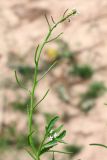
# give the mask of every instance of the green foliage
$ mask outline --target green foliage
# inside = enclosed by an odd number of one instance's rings
[[[56,128],[55,129],[55,125],[59,118],[60,117],[56,116],[54,118],[50,120],[50,121],[46,127],[45,134],[42,145],[39,150],[39,155],[42,155],[44,153],[50,151],[48,150],[52,151],[50,149],[56,146],[57,145],[59,144],[57,143],[63,143],[62,139],[65,137],[66,133],[66,132],[65,130],[61,131],[63,126],[62,125]]]
[[[67,153],[59,151],[55,151],[49,150],[54,147],[59,143],[64,143],[63,140],[64,136],[66,135],[66,131],[64,129],[62,132],[58,132],[62,129],[62,126],[61,126],[56,129],[57,133],[55,132],[54,127],[55,124],[59,118],[58,116],[54,117],[49,123],[46,128],[45,133],[43,137],[43,139],[40,143],[39,147],[37,149],[36,147],[33,139],[35,131],[35,130],[33,127],[33,116],[38,106],[44,99],[47,95],[49,91],[50,90],[47,90],[43,97],[37,102],[35,102],[35,92],[36,88],[41,80],[45,77],[50,70],[56,65],[56,62],[53,62],[53,63],[43,74],[40,79],[38,79],[39,69],[39,63],[42,51],[46,44],[55,40],[59,38],[62,34],[63,33],[61,33],[54,38],[52,39],[50,39],[50,37],[53,31],[57,26],[65,21],[75,14],[76,14],[76,10],[72,10],[71,12],[67,14],[67,11],[69,10],[66,10],[61,18],[60,18],[56,23],[51,16],[53,24],[51,26],[46,14],[45,16],[47,24],[49,29],[47,34],[43,42],[38,45],[35,51],[34,60],[35,65],[34,69],[26,67],[24,68],[22,67],[17,70],[20,72],[20,73],[28,78],[31,78],[33,72],[33,85],[31,89],[28,89],[24,86],[23,85],[19,79],[16,70],[15,73],[16,80],[18,84],[22,89],[26,90],[30,98],[30,105],[29,105],[27,110],[28,112],[28,140],[30,151],[28,151],[28,152],[33,159],[36,160],[40,160],[40,156],[45,153],[48,152],[55,152],[67,154]],[[29,74],[28,72],[29,70]]]
[[[88,99],[85,100],[80,102],[79,106],[81,110],[85,113],[88,113],[95,105],[95,100],[91,99],[88,100]]]
[[[59,85],[56,89],[59,96],[61,100],[67,103],[69,103],[70,98],[66,89],[63,85]]]
[[[18,65],[17,70],[24,78],[27,78],[27,80],[33,76],[34,72],[34,68],[30,66],[19,66]]]
[[[100,96],[101,96],[105,93],[106,89],[106,87],[104,83],[103,82],[99,82],[98,81],[91,83],[88,88],[86,92],[81,95],[81,99],[78,105],[80,108],[80,109],[86,113],[87,113],[93,108],[95,104],[95,100]]]
[[[57,115],[56,117],[55,117],[51,120],[46,128],[46,132],[49,133],[59,118]]]
[[[83,79],[88,79],[92,77],[94,73],[94,71],[90,65],[84,64],[86,65],[74,65],[72,70],[70,72],[72,75],[81,77]]]
[[[87,91],[85,91],[87,92],[82,95],[83,99],[95,99],[102,95],[103,95],[106,90],[106,87],[104,83],[103,82],[99,82],[98,81],[91,83],[89,86]]]
[[[0,143],[0,150],[3,151],[6,149],[14,147],[18,149],[23,149],[23,147],[28,147],[28,143],[27,141],[28,137],[27,134],[17,133],[17,130],[16,132],[15,127],[6,127],[8,128],[4,129],[3,133],[1,134]],[[33,140],[35,144],[36,149],[38,147],[40,142],[39,143],[39,139],[36,135],[36,138],[34,137],[33,136]]]
[[[12,142],[9,138],[5,137],[2,137],[2,139],[0,139],[0,151],[4,151],[5,149],[9,148],[12,143]]]
[[[67,145],[65,148],[65,150],[72,153],[71,157],[72,156],[73,157],[78,154],[82,151],[83,147],[75,144],[71,144],[73,145]]]
[[[15,132],[15,131],[14,127],[4,127],[3,126],[2,131],[0,135],[0,150],[3,151],[10,146],[14,145],[14,144],[15,138],[14,140],[15,136],[14,138]]]

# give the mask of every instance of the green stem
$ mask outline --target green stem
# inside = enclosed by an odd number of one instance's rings
[[[73,11],[69,14],[66,16],[61,18],[58,22],[53,25],[53,27],[51,27],[48,22],[49,27],[49,29],[48,33],[45,38],[43,42],[39,45],[38,46],[36,51],[35,60],[35,65],[34,78],[33,85],[32,89],[30,93],[30,106],[29,113],[28,122],[29,136],[30,134],[29,139],[30,144],[33,154],[34,152],[35,158],[36,160],[40,160],[40,152],[43,145],[45,141],[46,137],[46,134],[44,137],[43,141],[42,141],[38,150],[38,153],[35,149],[34,143],[32,139],[32,133],[33,135],[32,129],[32,125],[33,115],[35,103],[34,99],[35,97],[35,90],[38,84],[38,78],[37,80],[38,74],[38,65],[42,51],[44,47],[47,43],[52,33],[52,32],[57,26],[68,18],[72,16],[74,14],[75,14],[76,11],[75,10]],[[60,36],[58,35],[57,37],[51,40],[51,41],[54,40]],[[49,21],[48,20],[46,16],[47,22]],[[46,74],[42,77],[43,78]]]
[[[34,81],[31,94],[31,102],[29,103],[31,103],[30,107],[29,116],[29,136],[30,134],[29,138],[29,142],[33,152],[35,155],[36,157],[36,153],[34,143],[32,139],[32,133],[31,135],[32,131],[32,127],[33,113],[34,101],[35,93],[35,89],[37,85],[37,81],[38,69],[38,65],[36,64],[34,76]]]

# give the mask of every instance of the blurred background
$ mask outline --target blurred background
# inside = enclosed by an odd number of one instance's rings
[[[19,76],[24,85],[30,88],[32,84],[34,68],[34,64],[33,59],[36,46],[41,42],[47,32],[48,27],[43,14],[46,14],[51,22],[51,14],[56,20],[62,15],[67,8],[72,9],[77,8],[78,14],[59,26],[53,34],[53,37],[63,30],[64,32],[63,36],[53,43],[48,44],[44,49],[41,58],[39,73],[40,77],[55,59],[59,60],[57,64],[44,80],[42,80],[37,89],[35,95],[37,100],[41,98],[47,89],[52,88],[45,100],[40,104],[39,109],[34,115],[34,120],[33,124],[37,131],[37,136],[34,138],[35,144],[38,148],[44,127],[44,125],[49,121],[51,117],[57,114],[61,117],[60,122],[64,124],[67,131],[67,135],[65,139],[69,144],[62,146],[63,149],[67,151],[73,152],[73,156],[65,156],[67,157],[55,154],[58,160],[66,159],[67,160],[75,160],[79,159],[84,160],[107,160],[107,150],[103,148],[89,146],[90,143],[100,143],[107,144],[107,108],[105,104],[107,101],[107,0],[61,0],[0,0],[0,160],[29,160],[31,159],[24,149],[28,146],[27,141],[27,114],[26,110],[29,103],[29,98],[26,93],[17,85],[14,74],[14,70],[17,70]],[[51,159],[50,154],[45,158]]]

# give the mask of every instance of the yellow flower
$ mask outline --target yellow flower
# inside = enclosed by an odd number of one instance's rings
[[[48,48],[50,49],[47,49],[46,53],[47,55],[50,59],[54,59],[58,56],[58,52],[57,49],[52,48]]]

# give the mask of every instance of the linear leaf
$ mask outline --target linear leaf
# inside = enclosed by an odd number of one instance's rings
[[[63,127],[63,125],[60,125],[58,128],[54,129],[55,134],[56,133],[59,133]]]
[[[45,13],[45,18],[48,25],[50,31],[51,27],[47,16]]]
[[[23,86],[19,80],[16,69],[15,71],[15,77],[18,85],[23,89],[29,92],[28,89],[27,89],[24,87]]]
[[[49,123],[47,127],[46,128],[48,134],[54,126],[57,121],[59,118],[58,116],[55,116]]]
[[[45,144],[44,145],[41,150],[40,155],[48,151],[50,151],[48,150],[57,145],[57,141],[56,140],[52,140],[54,141],[51,141]]]
[[[38,82],[44,78],[48,73],[50,71],[51,71],[52,68],[56,65],[57,61],[53,62],[53,63],[43,75],[38,81]]]
[[[65,137],[66,133],[66,130],[65,130],[61,132],[59,136],[56,137],[56,140],[60,141],[61,140]]]
[[[98,146],[102,147],[107,148],[107,146],[102,144],[89,144],[92,145]]]
[[[56,140],[52,140],[52,141],[47,142],[49,143],[44,144],[44,148],[52,147],[57,144],[57,141]]]
[[[45,94],[41,99],[41,101],[40,99],[34,107],[33,110],[43,101],[49,92],[49,89],[48,89]]]
[[[46,43],[47,43],[57,40],[63,33],[64,32],[61,33],[54,38],[47,41]]]

